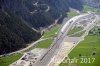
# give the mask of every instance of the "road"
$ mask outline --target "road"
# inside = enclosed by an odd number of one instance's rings
[[[51,36],[50,38],[42,39],[40,39],[36,41],[31,43],[30,45],[25,48],[21,49],[17,51],[6,54],[7,55],[11,55],[17,53],[21,53],[25,51],[35,45],[40,42],[48,39],[52,39]],[[1,57],[5,55],[0,55],[0,57]]]
[[[82,14],[73,18],[66,22],[66,23],[62,28],[60,32],[59,31],[58,35],[54,41],[52,46],[48,48],[48,50],[46,54],[34,65],[36,66],[47,66],[52,58],[58,51],[61,45],[59,44],[63,44],[62,43],[67,34],[69,30],[75,23],[76,21],[77,23],[77,20],[87,16],[91,14],[89,13],[85,13],[87,14]]]

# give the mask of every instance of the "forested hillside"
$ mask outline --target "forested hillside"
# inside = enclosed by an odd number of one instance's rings
[[[81,11],[83,9],[82,2],[80,0],[74,1],[76,0],[0,0],[0,54],[3,54],[18,50],[19,49],[27,46],[25,45],[30,42],[35,41],[41,37],[40,33],[33,30],[31,29],[34,28],[38,30],[41,28],[39,27],[46,27],[50,25],[55,22],[55,20],[59,18],[62,15],[61,19],[60,18],[60,24],[61,22],[61,21],[66,15],[66,12],[68,12],[70,7],[71,8],[77,9]]]

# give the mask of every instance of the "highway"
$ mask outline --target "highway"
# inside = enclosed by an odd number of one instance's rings
[[[55,37],[53,42],[49,48],[44,51],[43,52],[41,50],[44,49],[39,50],[35,51],[34,49],[31,51],[25,54],[24,55],[23,57],[19,59],[19,60],[15,62],[8,66],[57,66],[63,61],[66,56],[68,56],[69,53],[78,45],[80,41],[84,40],[84,37],[89,34],[87,33],[97,24],[97,20],[99,20],[99,16],[93,13],[85,13],[74,17],[67,21],[68,20],[64,20],[62,25],[61,29],[59,29],[58,33],[57,31],[57,36]],[[76,27],[81,27],[83,28],[79,31],[77,32],[75,32],[79,34],[79,32],[83,32],[83,34],[79,36],[76,36],[76,35],[74,32],[75,36],[72,36],[68,35],[68,32],[74,28]],[[30,47],[40,41],[44,40],[46,39],[42,39],[34,43],[30,46],[28,47]],[[37,56],[36,53],[36,52],[38,52]],[[25,58],[24,61],[22,58]],[[28,65],[23,65],[23,64],[27,64]],[[40,50],[42,52],[40,54]],[[40,57],[35,57],[38,56]],[[54,60],[57,59],[56,61]]]
[[[53,56],[57,53],[60,48],[61,45],[63,41],[67,35],[67,34],[70,29],[75,23],[76,22],[78,22],[76,21],[84,17],[91,15],[90,13],[85,13],[87,14],[82,14],[78,16],[76,16],[72,18],[68,21],[67,21],[60,31],[59,32],[56,38],[53,43],[53,45],[49,47],[47,53],[45,54],[44,55],[40,60],[36,62],[34,66],[47,66],[51,60]]]

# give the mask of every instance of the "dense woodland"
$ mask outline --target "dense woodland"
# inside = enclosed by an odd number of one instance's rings
[[[81,11],[83,9],[82,2],[79,0],[75,1],[77,0],[0,0],[0,54],[4,54],[14,51],[18,50],[24,47],[26,47],[26,44],[31,42],[34,41],[35,41],[41,37],[40,32],[34,32],[36,31],[32,30],[32,27],[38,30],[41,28],[39,27],[46,27],[53,23],[54,23],[55,19],[58,19],[62,14],[62,17],[59,23],[61,23],[61,20],[65,17],[66,17],[67,14],[65,13],[69,11],[69,8],[72,8],[77,9]]]

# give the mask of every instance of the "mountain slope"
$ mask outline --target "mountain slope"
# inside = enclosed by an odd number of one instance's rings
[[[0,16],[2,13],[2,17],[0,19],[0,54],[7,53],[13,51],[18,50],[18,49],[26,46],[26,42],[27,43],[37,40],[40,36],[40,34],[35,32],[36,31],[34,31],[24,23],[24,21],[15,15],[11,13],[9,13],[9,14],[3,11],[3,12],[0,13]]]
[[[40,33],[39,33],[31,29],[34,28],[38,30],[41,28],[39,27],[46,27],[50,25],[55,22],[55,20],[59,18],[62,14],[61,20],[60,18],[60,23],[62,19],[66,16],[66,12],[68,12],[70,7],[71,8],[77,9],[81,11],[83,7],[81,2],[80,0],[74,1],[76,0],[0,0],[0,54],[3,54],[18,50],[19,49],[27,46],[26,45],[26,44],[36,40],[39,38],[40,38]]]

